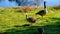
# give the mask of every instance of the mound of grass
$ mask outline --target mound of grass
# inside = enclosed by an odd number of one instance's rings
[[[24,13],[20,12],[16,12],[19,11],[20,8],[0,8],[0,33],[3,34],[37,34],[37,28],[39,27],[43,27],[45,31],[44,34],[58,34],[56,33],[60,34],[59,32],[60,30],[59,31],[60,19],[60,9],[58,10],[56,10],[52,7],[47,7],[47,9],[48,13],[45,15],[43,19],[42,18],[41,16],[37,15],[35,15],[36,11],[37,13],[38,11],[44,9],[41,7],[37,9],[32,11],[28,12],[28,16],[29,15],[36,18],[40,18],[40,20],[39,21],[35,23],[35,25],[31,27],[32,26],[24,27],[21,25],[28,24],[30,23],[26,21],[26,15],[25,17]],[[17,25],[18,26],[22,26],[20,27],[13,27]],[[48,26],[47,27],[47,25],[48,25]],[[54,26],[51,26],[52,25]]]

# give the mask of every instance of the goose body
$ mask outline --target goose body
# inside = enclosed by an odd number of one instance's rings
[[[36,13],[37,14],[42,16],[46,15],[46,12],[44,10],[42,10]]]
[[[37,18],[32,18],[34,17],[28,16],[26,15],[27,22],[28,21],[31,23],[35,23],[37,20]]]

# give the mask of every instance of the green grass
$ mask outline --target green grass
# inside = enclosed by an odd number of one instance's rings
[[[56,34],[60,34],[59,32],[60,32],[59,28],[60,30],[59,24],[60,26],[60,9],[58,10],[52,8],[54,7],[47,7],[48,13],[44,16],[43,20],[41,16],[37,15],[35,15],[36,11],[37,13],[38,11],[44,9],[42,7],[38,9],[28,12],[28,16],[29,15],[36,18],[40,18],[38,22],[35,23],[35,25],[26,27],[25,27],[21,25],[28,24],[30,23],[28,22],[27,21],[25,17],[24,13],[20,12],[17,12],[21,9],[17,8],[13,8],[15,7],[11,8],[0,8],[0,33],[3,34],[37,34],[37,28],[41,27],[44,28],[44,34]],[[13,27],[15,26],[21,26],[19,27]]]

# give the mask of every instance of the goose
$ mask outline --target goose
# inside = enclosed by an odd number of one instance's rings
[[[36,15],[38,15],[42,16],[43,19],[43,15],[44,16],[47,14],[46,3],[44,0],[44,10],[41,10],[36,13]]]
[[[31,22],[31,26],[32,25],[37,22],[39,18],[35,18],[31,16],[28,16],[26,13],[26,19],[30,24]]]

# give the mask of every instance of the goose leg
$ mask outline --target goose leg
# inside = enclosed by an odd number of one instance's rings
[[[35,23],[31,23],[31,26],[35,25],[33,24]]]

